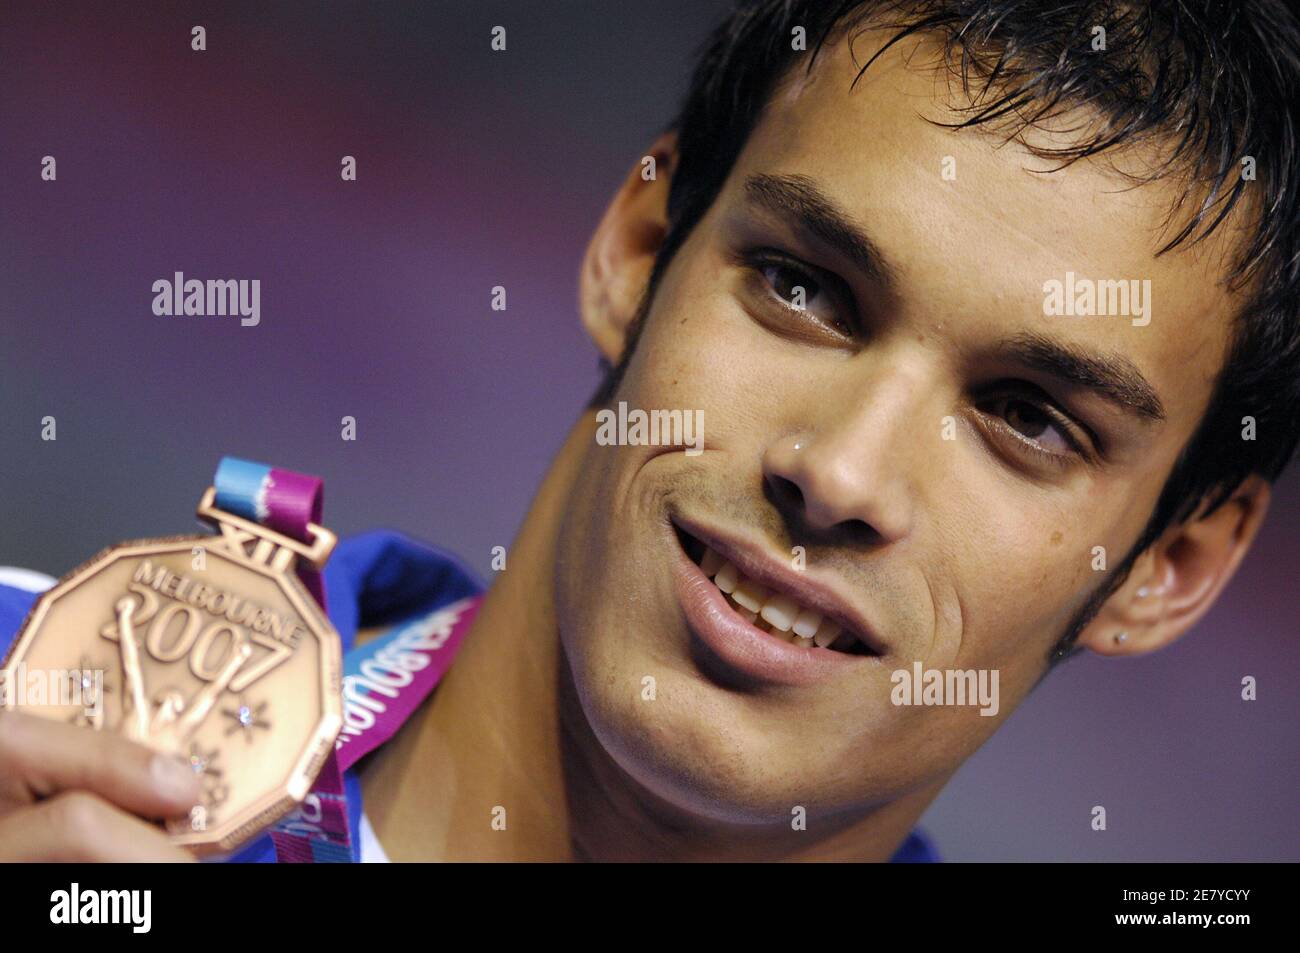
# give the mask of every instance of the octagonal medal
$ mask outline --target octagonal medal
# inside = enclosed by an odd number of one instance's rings
[[[37,600],[5,661],[5,706],[103,731],[114,731],[187,761],[201,778],[202,799],[187,818],[168,827],[173,839],[200,854],[232,850],[303,800],[332,749],[341,724],[341,642],[326,616],[293,571],[299,558],[318,570],[334,548],[336,536],[310,523],[310,546],[214,506],[215,490],[207,489],[197,514],[220,529],[218,535],[146,539],[112,546],[67,575]],[[26,686],[45,686],[38,696]]]

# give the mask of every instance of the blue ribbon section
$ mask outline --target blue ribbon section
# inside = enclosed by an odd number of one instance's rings
[[[215,503],[218,508],[258,523],[266,518],[265,495],[272,468],[263,464],[227,456],[222,458],[218,466],[214,480],[216,494]]]

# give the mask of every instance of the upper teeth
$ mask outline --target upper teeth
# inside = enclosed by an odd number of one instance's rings
[[[706,546],[700,568],[738,608],[738,612],[750,622],[760,618],[770,626],[774,634],[789,633],[789,641],[806,646],[827,647],[838,641],[842,647],[854,638],[832,620],[813,610],[800,606],[795,600],[784,594],[772,592],[739,571],[737,567]]]

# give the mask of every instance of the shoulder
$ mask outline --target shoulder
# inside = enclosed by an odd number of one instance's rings
[[[55,583],[51,576],[29,570],[12,567],[0,567],[0,658],[4,655],[39,595]]]
[[[51,576],[32,570],[15,567],[0,566],[0,588],[4,588],[32,594],[38,594],[53,585],[56,580]]]
[[[942,861],[937,850],[928,835],[918,828],[913,830],[891,858],[891,863],[936,863]]]
[[[396,531],[380,529],[342,539],[325,569],[326,577],[345,581],[372,599],[382,599],[397,605],[408,599],[421,602],[432,592],[448,592],[449,602],[483,590],[483,583],[463,561],[449,552]]]
[[[485,584],[464,562],[451,553],[398,532],[384,529],[344,538],[324,569],[326,595],[330,616],[346,647],[351,647],[357,629],[389,626],[419,614],[428,613],[484,591]]]

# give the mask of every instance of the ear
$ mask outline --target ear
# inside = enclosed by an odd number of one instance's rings
[[[1182,524],[1171,527],[1137,560],[1124,584],[1116,590],[1080,635],[1077,643],[1103,655],[1142,655],[1164,647],[1183,635],[1209,610],[1247,552],[1266,513],[1270,497],[1270,485],[1261,477],[1253,476],[1244,481],[1222,507],[1207,515],[1202,510]]]
[[[662,134],[628,174],[597,227],[584,256],[580,272],[579,303],[583,324],[600,353],[611,363],[618,362],[659,249],[667,232],[667,201],[671,176],[677,159],[675,131]]]

